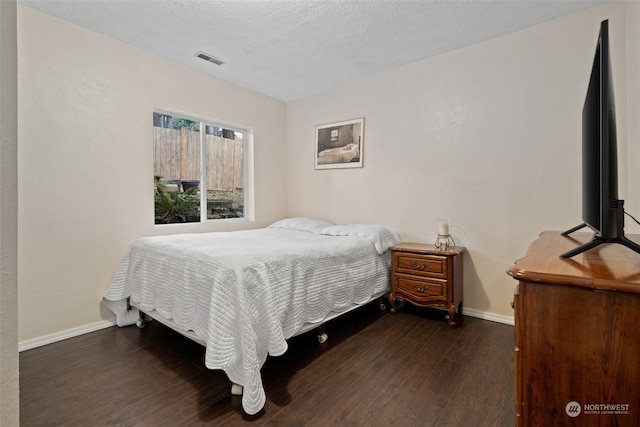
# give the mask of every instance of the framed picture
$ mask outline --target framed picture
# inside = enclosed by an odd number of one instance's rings
[[[356,119],[320,125],[316,126],[315,151],[315,169],[352,168],[362,168],[363,152],[364,118]]]

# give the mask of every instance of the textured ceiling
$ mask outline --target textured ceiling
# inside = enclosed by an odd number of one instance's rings
[[[191,67],[284,101],[291,101],[333,88],[362,77],[467,46],[589,8],[607,0],[488,1],[425,1],[359,0],[333,1],[291,0],[234,0],[19,0],[20,4],[185,64]],[[223,61],[224,65],[218,66],[194,56],[200,50]]]

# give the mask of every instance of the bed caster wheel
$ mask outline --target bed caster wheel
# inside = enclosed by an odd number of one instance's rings
[[[145,321],[141,319],[138,319],[136,322],[136,326],[141,329],[144,328],[145,324]]]
[[[232,395],[241,396],[243,393],[243,386],[235,383],[233,383],[231,389],[231,393]]]
[[[322,333],[317,336],[318,340],[318,342],[322,344],[326,342],[328,338],[328,335],[326,333]]]
[[[385,304],[383,303],[379,303],[379,309],[382,311],[386,311],[386,307],[387,308]]]

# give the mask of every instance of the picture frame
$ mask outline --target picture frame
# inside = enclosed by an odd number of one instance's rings
[[[315,169],[358,168],[363,168],[364,125],[364,117],[355,119],[319,125],[315,126]]]

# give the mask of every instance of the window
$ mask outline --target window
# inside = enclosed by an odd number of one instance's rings
[[[245,217],[245,197],[244,184],[246,131],[222,125],[164,112],[153,112],[154,144],[154,183],[155,223],[160,224],[198,222],[217,219]]]

